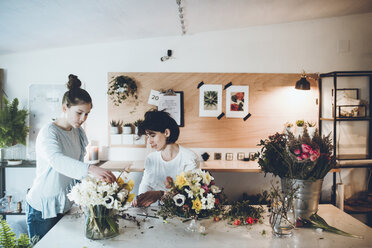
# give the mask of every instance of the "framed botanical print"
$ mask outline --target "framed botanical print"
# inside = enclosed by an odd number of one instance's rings
[[[226,90],[226,117],[229,118],[243,118],[248,114],[249,86],[233,86],[235,85],[228,87]]]
[[[205,84],[200,87],[199,92],[200,90],[199,103],[199,117],[216,117],[220,115],[222,111],[222,85],[209,84]]]

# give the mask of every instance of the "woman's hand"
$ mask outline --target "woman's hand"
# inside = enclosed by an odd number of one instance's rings
[[[114,174],[109,170],[102,168],[99,167],[94,165],[90,165],[88,169],[88,173],[95,176],[100,179],[105,181],[109,183],[112,183],[116,181],[116,178]]]
[[[147,207],[151,205],[153,203],[159,200],[163,196],[164,192],[165,191],[148,191],[142,194],[137,197],[136,201],[133,202],[132,206],[137,207]]]

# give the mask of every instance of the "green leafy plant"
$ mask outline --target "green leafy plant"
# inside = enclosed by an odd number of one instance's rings
[[[139,119],[137,120],[133,123],[135,127],[137,127],[145,120]]]
[[[15,145],[19,143],[26,145],[26,139],[29,129],[29,128],[26,124],[26,118],[28,115],[28,111],[24,109],[20,110],[18,108],[19,102],[17,98],[14,98],[11,104],[4,96],[3,101],[3,107],[0,111],[0,147],[7,147]]]
[[[132,124],[131,123],[128,123],[124,124],[124,127],[132,127]]]
[[[285,125],[286,128],[292,128],[293,126],[293,124],[289,122],[286,122]]]
[[[326,221],[316,213],[311,215],[308,219],[303,219],[299,218],[296,222],[296,227],[315,228],[313,229],[320,228],[327,232],[335,233],[336,234],[345,236],[350,237],[362,239],[363,237],[355,235],[348,233],[336,228],[329,225],[328,225]]]
[[[296,122],[296,126],[300,127],[304,127],[305,125],[305,124],[304,120],[297,120]]]
[[[110,125],[113,127],[117,127],[121,126],[123,122],[121,120],[117,121],[113,120],[110,122]]]
[[[315,127],[316,125],[317,124],[313,121],[307,121],[307,126],[310,127]]]
[[[32,247],[31,241],[27,235],[28,234],[20,234],[19,238],[17,239],[15,234],[12,230],[9,225],[6,221],[2,219],[2,216],[0,216],[0,247],[9,248],[28,248]]]
[[[114,78],[109,82],[109,87],[107,93],[113,101],[114,105],[118,106],[129,97],[133,97],[136,99],[138,98],[137,93],[137,85],[135,81],[131,77],[125,76],[121,75],[123,76],[112,77]]]

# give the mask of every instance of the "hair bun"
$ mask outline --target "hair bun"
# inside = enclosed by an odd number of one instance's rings
[[[67,83],[67,88],[70,90],[76,89],[81,87],[81,82],[76,75],[71,74],[68,76],[69,80]]]

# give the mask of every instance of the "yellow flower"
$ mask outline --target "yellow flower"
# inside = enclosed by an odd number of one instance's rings
[[[187,185],[189,185],[185,177],[183,171],[180,175],[176,176],[175,184],[178,188],[182,189],[181,188]]]
[[[124,181],[120,176],[117,180],[117,184],[120,186],[122,186],[124,183]]]
[[[202,176],[204,176],[203,181],[206,185],[209,185],[212,179],[211,174],[210,176],[209,172],[207,172]]]
[[[192,209],[194,209],[196,213],[199,213],[202,207],[202,204],[200,200],[199,199],[199,198],[194,199],[196,200],[192,200],[193,204]]]
[[[135,197],[135,195],[136,194],[132,193],[130,194],[129,195],[127,200],[127,204],[128,203],[132,202]]]
[[[134,186],[134,180],[132,179],[131,178],[125,186],[125,190],[126,189],[129,191],[127,192],[131,192]]]

